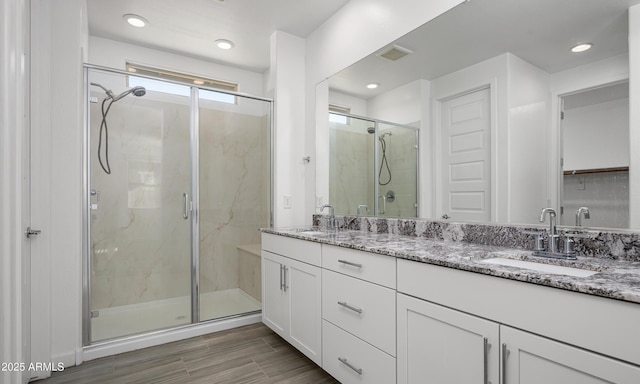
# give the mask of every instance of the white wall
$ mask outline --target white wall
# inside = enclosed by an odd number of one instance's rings
[[[29,245],[22,233],[28,224],[28,136],[27,101],[28,67],[28,2],[23,0],[0,1],[0,42],[0,129],[0,336],[0,363],[22,362],[28,364],[29,360],[28,331],[29,326],[28,303],[28,288]],[[10,384],[28,382],[29,372],[16,371],[0,373],[0,383]]]
[[[316,125],[317,114],[326,116],[328,108],[320,109],[316,104],[316,86],[332,75],[347,67],[450,9],[462,2],[458,0],[434,0],[430,1],[414,0],[400,0],[391,2],[386,0],[351,0],[317,29],[308,36],[306,46],[306,135],[305,140],[306,152],[315,158],[317,141],[317,151],[328,153],[328,147],[324,148],[320,145],[328,135],[328,126]],[[314,167],[310,167],[305,184],[306,207],[304,215],[307,224],[311,219],[311,214],[316,211],[315,205],[316,184]],[[319,104],[325,100],[318,100]]]
[[[259,96],[264,96],[264,83],[263,74],[219,64],[208,62],[153,49],[133,45],[98,37],[90,36],[89,41],[89,54],[88,63],[124,71],[127,62],[201,76],[230,82],[238,84],[238,92]]]
[[[550,94],[549,87],[550,77],[547,73],[512,54],[508,54],[509,85],[508,134],[508,205],[507,222],[516,224],[537,223],[540,210],[547,206],[549,178],[547,170],[550,114]]]
[[[577,170],[622,167],[629,167],[629,98],[622,98],[616,100],[570,109],[565,109],[565,117],[563,121],[563,154],[565,170]]]
[[[41,184],[39,189],[34,189],[34,206],[42,207],[34,215],[43,234],[38,240],[47,244],[48,254],[33,254],[34,258],[44,263],[31,264],[37,268],[32,271],[32,279],[38,283],[40,278],[51,281],[48,286],[34,285],[33,297],[49,303],[49,306],[34,306],[32,317],[43,324],[48,324],[51,361],[72,365],[81,360],[81,325],[82,237],[82,202],[83,82],[82,64],[85,60],[87,34],[86,5],[83,0],[70,0],[49,7],[46,0],[33,0],[32,5],[40,11],[35,13],[31,22],[32,44],[39,49],[32,51],[34,67],[32,90],[34,97],[32,103],[32,145],[34,149],[46,148],[43,153],[34,153],[37,162],[32,169],[32,180]],[[48,340],[36,340],[44,344]]]
[[[313,163],[304,163],[303,158],[309,155],[305,152],[304,112],[305,108],[304,86],[305,72],[304,58],[305,46],[305,40],[296,36],[280,31],[275,31],[271,37],[271,58],[270,79],[268,83],[274,86],[273,92],[275,105],[274,119],[275,123],[275,217],[274,224],[280,227],[298,225],[305,222],[305,180],[308,170],[313,168]],[[285,199],[290,201],[290,207],[285,207]]]
[[[368,100],[367,106],[368,110],[368,116],[377,119],[405,125],[414,125],[421,122],[422,117],[421,112],[421,106],[429,101],[421,99],[424,80],[419,79],[386,92]]]

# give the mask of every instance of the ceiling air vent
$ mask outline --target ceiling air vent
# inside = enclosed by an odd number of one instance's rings
[[[413,53],[413,51],[403,47],[396,45],[392,45],[387,49],[377,54],[379,56],[392,61],[395,61],[409,54]]]

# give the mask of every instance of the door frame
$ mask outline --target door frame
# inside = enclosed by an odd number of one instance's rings
[[[584,76],[578,81],[572,82],[552,90],[551,99],[551,108],[550,145],[548,166],[549,182],[549,206],[559,211],[562,205],[563,191],[563,175],[561,161],[563,155],[562,128],[561,113],[563,110],[563,98],[570,95],[605,86],[623,82],[630,82],[629,72],[625,73],[622,72],[611,75],[598,76],[592,77],[588,76]],[[582,80],[586,77],[587,81]]]
[[[432,96],[432,100],[433,122],[431,151],[433,155],[432,162],[432,173],[434,178],[432,184],[432,193],[434,197],[432,200],[432,211],[434,220],[441,220],[443,198],[441,185],[440,181],[443,177],[442,166],[442,149],[440,144],[442,139],[443,105],[446,101],[485,89],[489,89],[490,111],[490,157],[491,161],[490,168],[490,221],[493,222],[498,218],[499,207],[497,202],[499,173],[498,158],[499,141],[497,123],[498,115],[497,78],[493,78],[489,81],[482,81],[478,84],[473,85],[468,84],[461,89],[451,90],[440,95],[436,95]]]

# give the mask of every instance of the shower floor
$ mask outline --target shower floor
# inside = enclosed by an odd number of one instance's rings
[[[188,324],[191,322],[191,300],[189,296],[180,297],[144,303],[108,308],[99,310],[99,316],[91,319],[91,341],[93,342],[105,340]],[[257,311],[261,310],[261,303],[239,288],[200,294],[200,320],[204,321]]]

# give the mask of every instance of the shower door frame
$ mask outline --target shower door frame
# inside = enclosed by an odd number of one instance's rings
[[[412,130],[415,132],[416,164],[416,173],[415,177],[416,183],[416,200],[414,204],[415,205],[416,213],[415,217],[419,217],[420,202],[420,152],[421,148],[420,143],[420,129],[412,126],[391,122],[359,115],[330,111],[329,114],[347,117],[370,122],[374,124],[375,131],[374,132],[375,138],[379,137],[379,124],[384,124]],[[374,216],[378,217],[382,214],[379,213],[379,176],[377,168],[379,163],[379,147],[378,142],[374,144],[373,174],[374,186],[373,185],[374,201]]]
[[[195,327],[201,324],[215,322],[220,320],[250,315],[254,312],[240,314],[219,319],[200,321],[200,279],[199,268],[200,260],[199,249],[200,245],[199,208],[199,90],[205,90],[268,103],[269,121],[269,160],[270,166],[269,189],[270,193],[269,204],[269,226],[273,227],[273,215],[275,191],[274,172],[275,166],[274,143],[275,138],[274,119],[274,103],[273,99],[256,96],[238,92],[227,91],[209,87],[190,84],[144,75],[136,74],[126,71],[85,63],[83,67],[84,95],[84,112],[82,186],[82,207],[83,221],[82,236],[83,240],[82,313],[82,337],[83,347],[87,347],[106,344],[143,337],[152,333],[169,332],[179,329]],[[91,190],[91,169],[90,148],[91,140],[90,127],[90,93],[89,74],[91,70],[126,76],[132,76],[184,86],[190,88],[190,116],[189,129],[191,150],[190,154],[191,190],[190,206],[191,246],[190,255],[191,301],[191,323],[183,325],[144,332],[91,343],[91,222],[90,218]]]

